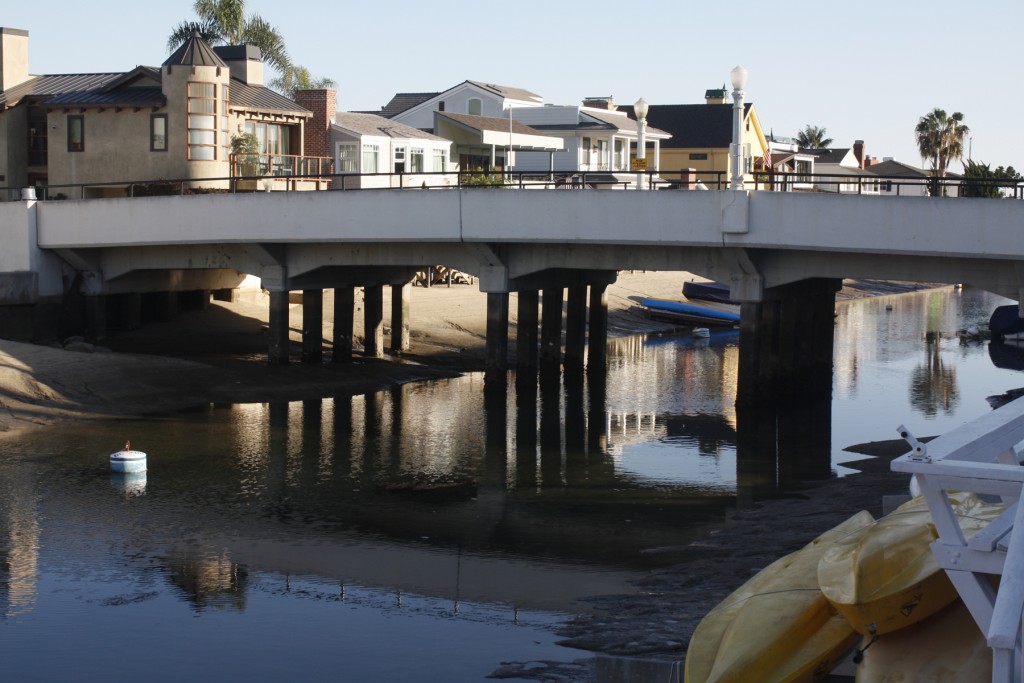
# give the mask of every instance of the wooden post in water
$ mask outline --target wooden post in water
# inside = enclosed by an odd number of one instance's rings
[[[541,343],[539,356],[541,365],[558,364],[561,359],[561,331],[563,296],[564,289],[560,288],[545,288],[542,293],[543,301],[541,319]]]
[[[566,345],[564,359],[566,366],[582,369],[584,362],[586,338],[586,319],[587,285],[573,285],[568,288],[568,299],[566,321]]]
[[[520,372],[536,371],[538,363],[538,352],[539,292],[535,289],[518,291],[516,342],[516,359],[517,367]]]
[[[354,330],[354,309],[355,291],[353,286],[346,286],[334,288],[334,325],[332,361],[336,363],[351,362],[352,358],[352,346]]]
[[[364,356],[376,358],[383,358],[383,287],[379,284],[364,286]]]
[[[302,341],[301,362],[306,363],[318,364],[322,362],[323,354],[322,347],[323,335],[322,331],[323,323],[323,289],[305,289],[302,295],[302,330],[301,335]]]
[[[401,285],[392,285],[391,312],[392,317],[391,326],[391,339],[390,348],[393,353],[399,354],[410,349],[410,331],[411,293],[412,283],[406,283]]]

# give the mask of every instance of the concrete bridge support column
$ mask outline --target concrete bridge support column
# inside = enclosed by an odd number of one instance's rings
[[[768,402],[799,402],[827,400],[831,397],[835,294],[841,286],[841,279],[814,278],[767,290],[761,302],[741,304],[740,353],[737,404],[752,405]]]
[[[301,362],[306,363],[320,364],[323,359],[323,289],[305,289],[302,296],[303,307],[302,312],[302,343]]]
[[[561,360],[561,331],[563,300],[564,289],[560,288],[544,288],[542,294],[543,302],[541,318],[541,343],[539,355],[541,365],[558,364]]]
[[[536,371],[538,363],[538,352],[539,294],[538,290],[531,289],[518,292],[516,346],[516,354],[517,368],[522,372]]]
[[[607,285],[603,283],[594,283],[590,284],[588,343],[588,370],[597,370],[604,371],[606,367],[608,331],[608,310]]]
[[[115,305],[117,310],[112,316],[116,321],[112,326],[122,330],[134,330],[139,328],[142,323],[142,295],[138,293],[127,293],[109,297],[108,300]]]
[[[383,322],[384,318],[383,311],[383,285],[364,286],[364,356],[378,358],[383,358]]]
[[[336,363],[351,362],[352,358],[352,353],[355,289],[350,286],[334,288],[334,325],[332,361]]]
[[[392,352],[398,354],[408,351],[410,347],[410,325],[411,303],[411,282],[401,285],[392,285],[391,311],[392,319],[391,330],[392,328],[390,348]]]
[[[568,299],[566,319],[566,344],[564,360],[567,367],[583,369],[586,341],[586,319],[587,285],[573,285],[568,288]]]
[[[85,335],[88,340],[95,341],[105,339],[107,334],[106,309],[106,298],[102,295],[86,295],[84,298],[85,328]]]
[[[289,294],[288,290],[280,291],[269,290],[269,320],[268,361],[272,364],[287,364],[289,360],[289,333],[290,329],[289,310]]]
[[[504,373],[508,362],[508,326],[509,292],[488,292],[487,297],[487,322],[485,370],[490,374]]]

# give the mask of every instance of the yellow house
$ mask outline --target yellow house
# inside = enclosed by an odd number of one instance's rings
[[[158,67],[141,66],[125,73],[30,75],[28,69],[28,31],[0,27],[0,188],[34,187],[44,195],[39,198],[119,196],[142,191],[129,181],[183,181],[186,188],[244,189],[232,176],[258,175],[267,177],[259,183],[266,189],[289,182],[287,177],[308,171],[309,163],[304,163],[305,124],[314,113],[263,85],[263,63],[259,49],[252,46],[210,46],[196,33]],[[245,132],[253,132],[259,144],[250,173],[244,173],[232,155],[231,139]]]
[[[662,178],[677,179],[684,169],[695,169],[698,179],[711,189],[727,186],[732,173],[730,151],[733,129],[733,104],[729,103],[725,88],[706,91],[705,104],[649,105],[647,124],[672,134],[671,138],[662,142],[660,166]],[[753,182],[753,172],[762,170],[764,157],[768,144],[753,104],[745,103],[742,141],[745,164],[744,173],[746,181]],[[623,108],[631,112],[631,108]]]

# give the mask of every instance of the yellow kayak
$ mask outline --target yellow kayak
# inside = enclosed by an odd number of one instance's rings
[[[855,681],[862,683],[987,683],[992,680],[992,652],[963,602],[958,599],[953,604],[924,620],[879,639],[863,652],[863,661],[857,666]],[[865,637],[865,646],[870,638]]]
[[[959,596],[946,574],[938,566],[929,545],[938,537],[924,497],[917,497],[871,525],[831,545],[822,556],[817,572],[818,582],[822,592],[835,609],[860,633],[869,636],[886,634],[906,627],[930,616],[953,602]],[[964,536],[970,538],[1004,510],[1003,504],[986,504],[973,494],[949,493]]]
[[[867,511],[862,511],[816,539],[803,548],[772,563],[734,592],[704,617],[691,637],[685,662],[685,683],[748,683],[755,680],[762,683],[803,682],[819,680],[838,663],[856,642],[857,634],[845,619],[835,613],[819,590],[817,583],[817,567],[823,553],[832,543],[872,524],[873,518]]]

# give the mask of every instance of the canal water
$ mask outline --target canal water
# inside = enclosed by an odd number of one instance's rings
[[[556,625],[587,608],[586,596],[622,592],[660,557],[644,549],[685,544],[702,523],[805,479],[855,475],[857,456],[843,449],[853,444],[894,438],[901,422],[918,436],[937,434],[991,410],[985,398],[1024,385],[1016,350],[960,337],[958,330],[986,321],[1003,299],[977,290],[950,288],[837,303],[833,402],[791,419],[802,438],[747,439],[735,409],[738,333],[717,331],[708,341],[677,335],[613,340],[606,382],[579,376],[510,377],[506,393],[485,392],[482,375],[403,386],[364,396],[278,404],[209,405],[188,413],[60,426],[27,433],[0,453],[0,679],[15,681],[242,681],[395,680],[480,681],[507,661],[574,660],[590,654],[557,645]],[[149,454],[149,471],[139,475],[110,474],[106,457],[127,439]]]

